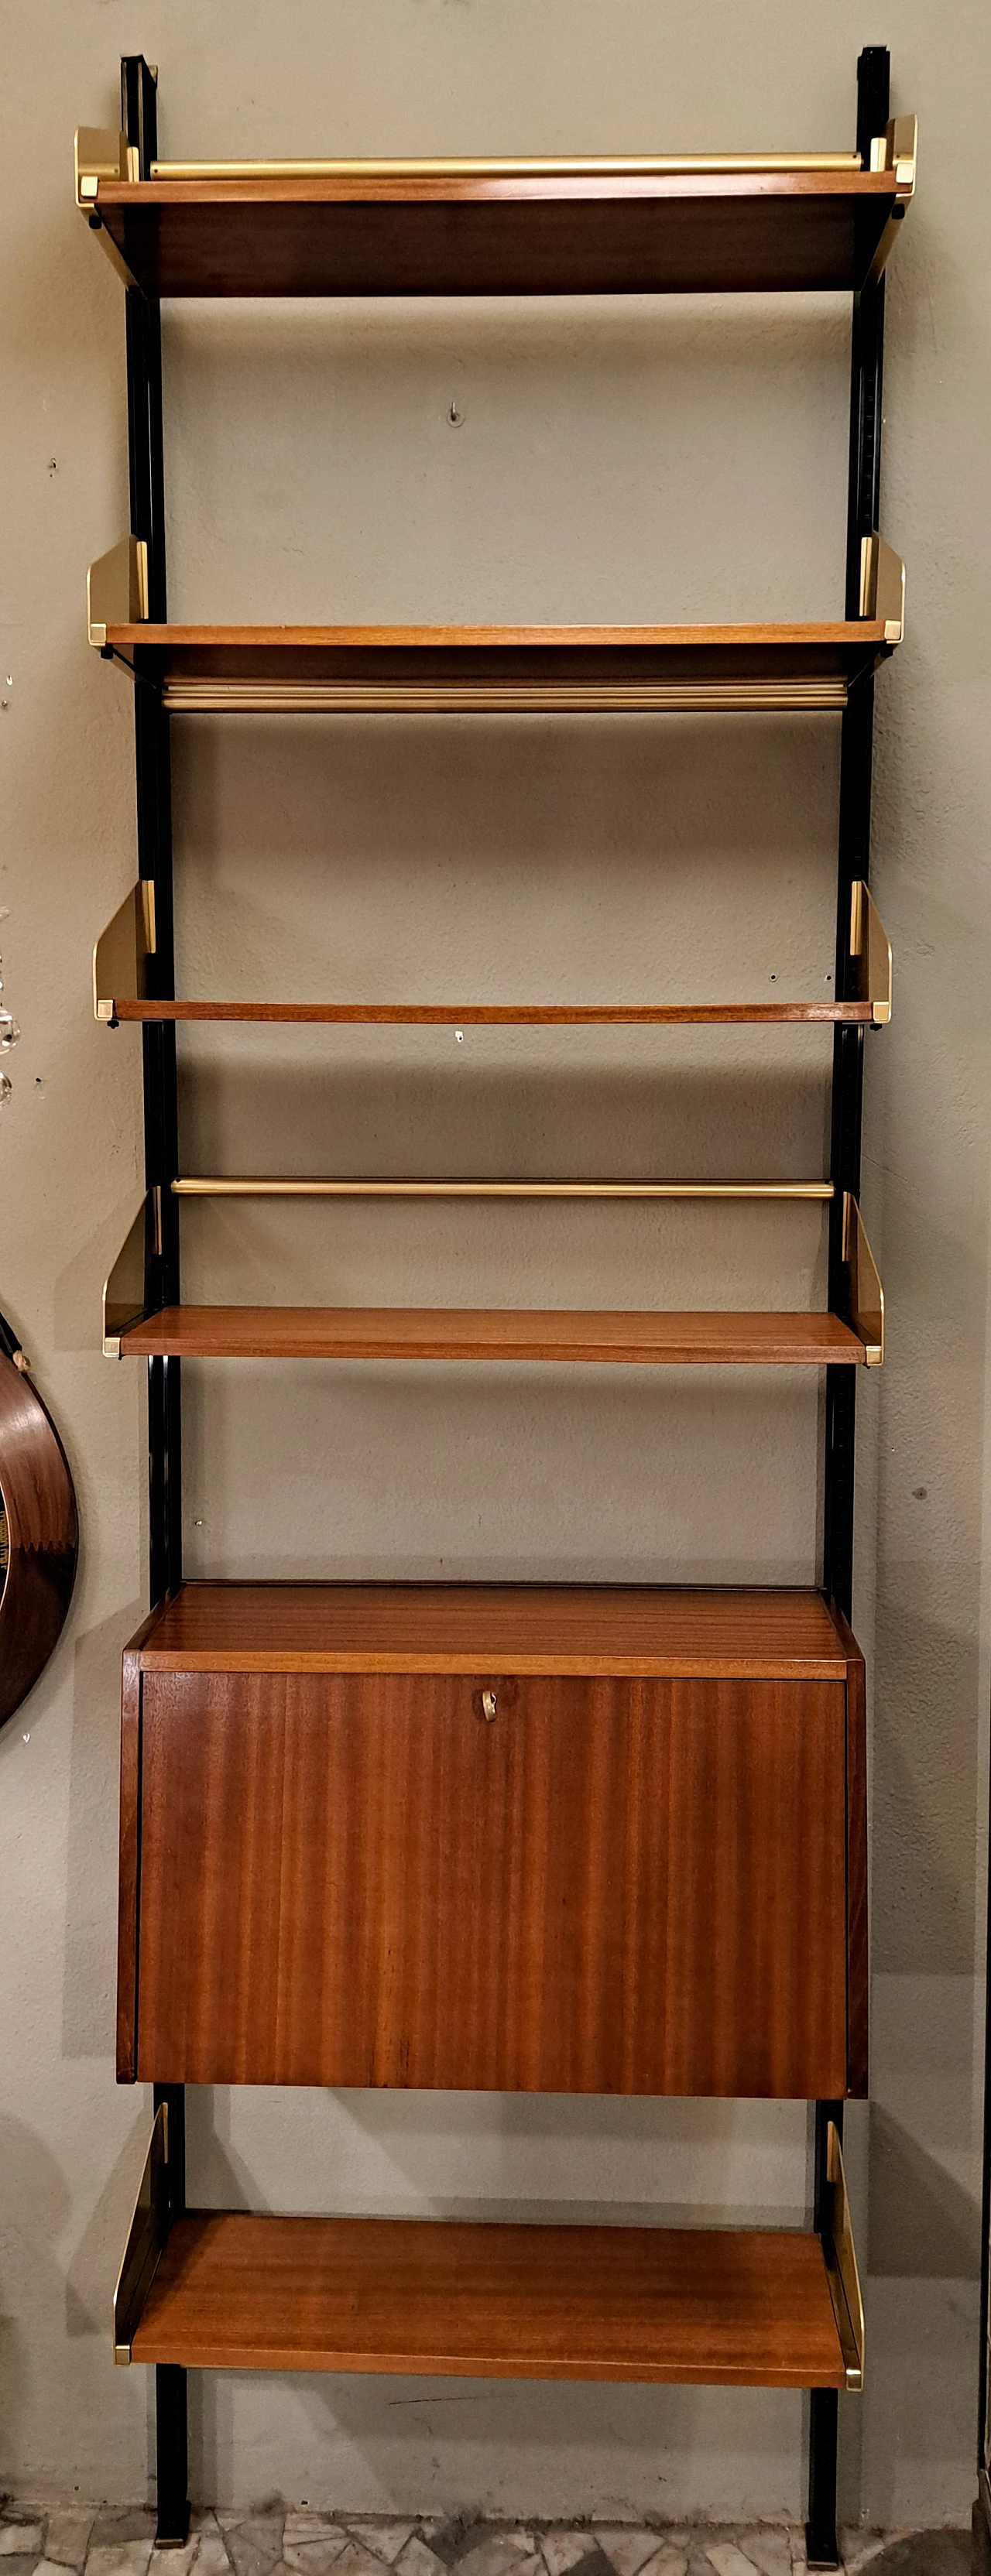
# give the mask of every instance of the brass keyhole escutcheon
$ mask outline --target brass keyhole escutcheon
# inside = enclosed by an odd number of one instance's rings
[[[486,1722],[494,1722],[497,1712],[497,1695],[493,1689],[484,1689],[481,1694],[482,1712]]]

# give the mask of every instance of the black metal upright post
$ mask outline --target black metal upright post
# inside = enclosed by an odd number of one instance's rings
[[[853,299],[845,616],[860,614],[861,543],[879,524],[884,274]],[[835,991],[838,999],[852,998],[854,969],[850,954],[852,886],[869,874],[874,692],[869,674],[854,685],[842,721],[839,801]],[[856,1370],[835,1365],[826,1371],[823,1575],[825,1591],[848,1620],[852,1612]],[[830,1174],[834,1190],[830,1221],[829,1303],[833,1311],[843,1311],[843,1194],[860,1195],[864,1031],[861,1025],[837,1027],[834,1033]],[[838,2397],[835,2391],[817,2390],[811,2394],[807,2555],[810,2566],[838,2565],[837,2506]],[[883,132],[889,119],[890,59],[886,47],[868,47],[858,60],[857,150],[868,167],[872,139]],[[815,2107],[815,2225],[821,2230],[830,2226],[830,2189],[826,2173],[827,2128],[832,2119],[842,2135],[842,2103],[820,2102]]]
[[[125,296],[131,531],[148,545],[148,617],[162,623],[167,616],[160,306],[158,301],[132,286]],[[149,987],[159,998],[174,995],[171,791],[169,722],[155,689],[143,684],[134,688],[138,873],[154,887],[155,947],[148,963]],[[148,1237],[146,1303],[153,1308],[179,1299],[178,1209],[170,1187],[178,1169],[176,1051],[173,1023],[142,1027],[146,1187],[157,1194],[158,1224]],[[182,1571],[180,1362],[165,1357],[148,1362],[149,1587],[152,1606],[180,1584]],[[156,2366],[157,2545],[183,2546],[189,2523],[186,2372],[179,2367]],[[142,56],[121,58],[121,121],[128,144],[137,149],[141,178],[157,154],[156,77]],[[182,2215],[185,2205],[185,2106],[182,2086],[154,2087],[154,2102],[168,2105],[168,2185],[172,2216]]]
[[[982,2202],[977,2467],[978,2494],[973,2511],[972,2576],[991,2576],[991,2072],[991,1888],[989,1884],[986,1977],[985,2063]],[[991,1848],[991,1819],[989,1815],[989,1852]]]

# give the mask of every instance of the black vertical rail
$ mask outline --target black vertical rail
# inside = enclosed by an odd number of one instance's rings
[[[157,300],[132,287],[126,294],[127,373],[131,528],[148,548],[148,610],[152,621],[164,621],[167,615],[160,309]],[[154,886],[155,952],[148,962],[149,989],[160,998],[174,995],[172,844],[169,723],[155,690],[146,683],[135,686],[135,738],[139,872]],[[171,1023],[143,1027],[146,1186],[159,1192],[160,1226],[154,1248],[149,1247],[145,1301],[152,1307],[179,1302],[178,1207],[169,1190],[178,1168],[175,1029]],[[148,1363],[150,1596],[153,1604],[181,1582],[181,1439],[179,1362],[155,1358]],[[137,146],[142,176],[157,152],[155,81],[143,57],[124,57],[121,68],[122,120],[128,143]]]
[[[807,2564],[813,2568],[839,2566],[837,2522],[838,2396],[835,2390],[819,2389],[812,2391],[810,2407],[809,2509],[806,2530]],[[814,2171],[814,2227],[828,2247],[832,2236],[832,2189],[827,2170],[828,2123],[832,2120],[842,2135],[843,2105],[838,2101],[816,2103]]]
[[[991,2380],[991,2352],[988,2347],[991,2330],[991,2129],[991,1879],[989,1875],[988,1927],[986,1961],[986,2005],[980,2308],[977,2466],[978,2494],[973,2517],[973,2563],[975,2575],[991,2566],[991,2424],[989,2420],[989,2384]],[[991,1818],[989,1814],[989,1857],[991,1853]]]
[[[185,2368],[174,2364],[155,2365],[157,2503],[156,2548],[183,2548],[188,2535],[190,2512],[188,2489],[188,2430],[187,2375]],[[152,2089],[155,2112],[164,2101],[168,2112],[168,2153],[166,2180],[170,2224],[185,2212],[185,2099],[183,2086],[156,2086]]]
[[[853,305],[845,616],[850,620],[860,613],[861,541],[879,525],[884,289],[883,275],[855,296]],[[838,1000],[853,996],[855,967],[850,955],[852,886],[869,874],[873,730],[873,679],[869,676],[855,683],[842,719],[839,800],[835,990]],[[852,1611],[856,1370],[837,1366],[826,1371],[823,1575],[825,1592],[848,1619]],[[860,1195],[864,1030],[859,1026],[838,1026],[834,1031],[830,1171],[834,1192],[830,1215],[829,1305],[838,1311],[843,1303],[843,1194]],[[807,2558],[812,2566],[838,2565],[836,2510],[838,2426],[838,2393],[817,2389],[811,2395]],[[886,47],[868,47],[858,60],[857,151],[869,167],[871,142],[888,123],[890,63]],[[814,2209],[816,2229],[828,2237],[831,2227],[831,2192],[826,2173],[827,2129],[832,2119],[842,2136],[842,2103],[816,2103]]]
[[[148,610],[151,621],[163,622],[167,615],[160,307],[135,286],[125,296],[131,530],[148,549]],[[174,995],[171,791],[169,724],[156,689],[142,681],[134,685],[138,871],[154,888],[155,950],[148,962],[149,989],[160,998]],[[147,1240],[145,1302],[151,1308],[179,1302],[178,1208],[169,1187],[178,1170],[175,1025],[146,1024],[142,1029],[146,1188],[156,1193],[160,1220]],[[178,1360],[153,1357],[148,1364],[149,1584],[152,1605],[182,1582],[182,1532],[180,1375]],[[186,2371],[175,2365],[156,2367],[157,2545],[183,2546],[189,2523]],[[157,153],[156,78],[142,56],[121,58],[121,118],[128,145],[136,148],[142,178]],[[154,2103],[168,2105],[168,2190],[170,2217],[182,2216],[185,2206],[185,2104],[182,2086],[154,2087]]]

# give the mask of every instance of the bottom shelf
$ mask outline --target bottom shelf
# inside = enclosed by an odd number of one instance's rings
[[[862,2384],[860,2307],[837,2140],[833,2157],[835,2249],[804,2231],[637,2229],[195,2212],[163,2227],[154,2243],[156,2190],[148,2170],[115,2304],[116,2359],[197,2367],[843,2388]]]

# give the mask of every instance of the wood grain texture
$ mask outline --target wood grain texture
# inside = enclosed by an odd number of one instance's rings
[[[462,1673],[487,1669],[522,1674],[846,1680],[849,1657],[859,1661],[859,1650],[839,1617],[814,1590],[597,1586],[188,1582],[145,1623],[129,1648],[145,1671]]]
[[[124,1651],[122,1679],[118,1896],[118,1958],[116,2026],[116,2067],[118,2083],[136,2081],[138,1895],[141,1809],[141,1711],[142,1677],[140,1654],[135,1641]]]
[[[872,1007],[870,1001],[635,1005],[487,1005],[255,1002],[132,998],[114,1001],[115,1016],[123,1022],[226,1021],[321,1024],[476,1025],[640,1025],[837,1023],[847,1025],[871,1023]]]
[[[8,1560],[5,1576],[0,1575],[0,1726],[14,1714],[40,1677],[60,1637],[73,1592],[78,1554],[78,1518],[71,1474],[58,1433],[30,1378],[0,1349],[0,1491],[7,1522]]]
[[[136,2074],[137,1958],[141,1804],[141,1710],[143,1650],[171,1605],[168,1598],[151,1610],[124,1650],[122,1664],[118,1896],[118,1962],[116,2032],[117,2081],[134,2082]]]
[[[840,2097],[847,2087],[845,1693],[840,1682],[643,1681],[500,1677],[145,1674],[143,1678],[137,2068],[139,2080],[654,2094]],[[483,1715],[483,1688],[496,1688],[496,1718]]]
[[[573,654],[575,677],[588,677],[597,654],[617,676],[634,658],[682,650],[693,655],[714,647],[749,654],[762,647],[794,650],[884,642],[884,622],[858,620],[729,624],[518,626],[458,625],[222,625],[142,622],[107,626],[107,641],[123,646],[142,645],[168,652],[200,648],[237,653],[272,652],[281,658],[298,651],[308,656],[349,655],[358,673],[366,675],[375,655],[412,654],[411,672],[428,677],[427,656],[434,652],[476,669],[491,654],[497,674],[509,657],[525,653],[535,657],[538,676],[546,677],[559,654]]]
[[[230,2369],[311,2370],[804,2387],[846,2384],[819,2240],[801,2232],[550,2227],[196,2213],[174,2225],[134,2340],[133,2360]]]
[[[153,295],[620,293],[857,288],[864,283],[897,197],[894,173],[846,172],[482,178],[175,180],[134,185],[100,180],[96,203],[135,280]]]
[[[865,1346],[851,1328],[832,1312],[615,1311],[261,1307],[241,1306],[166,1307],[121,1334],[121,1356],[176,1355],[224,1357],[496,1361],[647,1365],[816,1365],[864,1362]]]

